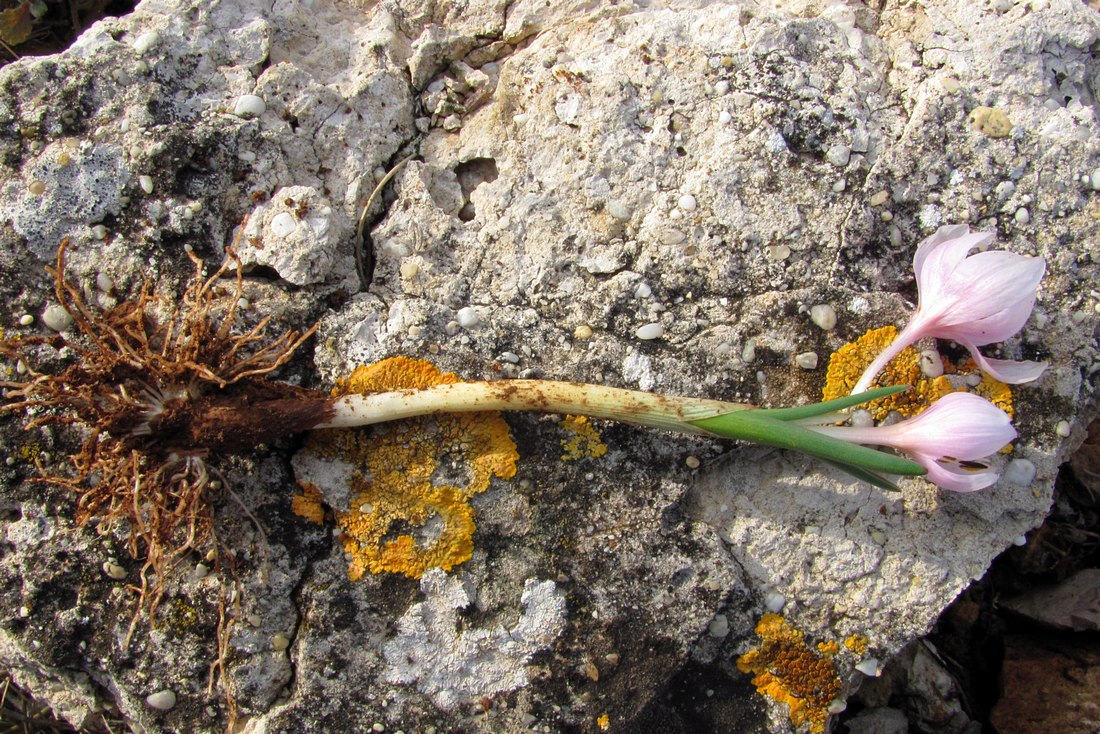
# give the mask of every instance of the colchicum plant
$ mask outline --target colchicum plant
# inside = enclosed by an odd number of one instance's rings
[[[4,338],[0,347],[19,367],[5,383],[6,411],[26,414],[28,429],[46,425],[78,426],[83,439],[69,472],[54,475],[40,469],[41,479],[76,491],[79,523],[99,517],[101,528],[119,526],[129,531],[131,555],[145,558],[139,588],[152,613],[168,573],[188,552],[212,541],[218,549],[211,493],[229,490],[211,459],[242,453],[286,435],[324,428],[346,428],[442,412],[537,411],[589,416],[686,433],[747,441],[808,453],[879,487],[894,489],[889,475],[926,476],[945,490],[972,491],[991,485],[998,477],[982,460],[1016,438],[1008,415],[977,395],[949,394],[917,416],[886,426],[845,425],[851,407],[907,389],[890,385],[868,390],[879,371],[908,344],[925,337],[955,340],[969,350],[982,368],[1004,381],[1021,382],[1037,378],[1045,365],[986,359],[977,348],[1013,336],[1029,317],[1045,262],[1001,251],[969,253],[993,239],[960,226],[942,228],[919,245],[914,261],[921,302],[911,322],[871,365],[848,397],[801,407],[762,409],[745,404],[657,394],[570,382],[515,380],[459,383],[375,393],[335,396],[270,379],[312,333],[287,332],[272,340],[264,336],[267,319],[243,334],[235,330],[243,284],[237,267],[235,288],[222,299],[215,296],[216,284],[236,262],[232,247],[218,272],[204,279],[202,262],[192,254],[196,275],[177,306],[163,303],[146,286],[135,299],[103,311],[90,307],[65,274],[65,243],[52,270],[58,302],[74,318],[75,334]],[[31,365],[46,362],[62,366],[42,373]],[[76,359],[59,359],[56,350],[66,350]]]

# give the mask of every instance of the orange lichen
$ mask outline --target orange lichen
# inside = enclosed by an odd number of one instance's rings
[[[816,645],[819,652],[830,657],[836,654],[840,649],[837,642],[830,640],[831,641],[821,642]]]
[[[869,641],[867,637],[861,634],[855,634],[848,637],[843,641],[844,647],[859,656],[864,655],[868,649],[869,645]]]
[[[598,727],[601,731],[605,731],[609,729],[610,725],[610,716],[605,713],[597,717],[596,723]]]
[[[301,495],[293,496],[291,500],[291,508],[294,513],[317,524],[323,524],[324,517],[323,496],[319,488],[315,485],[303,482],[300,484],[305,492]]]
[[[598,458],[606,454],[608,447],[602,442],[602,438],[599,432],[591,423],[590,419],[586,416],[567,415],[562,422],[562,427],[572,434],[569,438],[563,439],[561,443],[564,452],[561,458],[564,461],[578,460],[584,458]]]
[[[348,508],[334,511],[349,562],[349,577],[357,581],[364,573],[392,572],[418,579],[430,567],[448,570],[472,557],[475,525],[469,499],[488,488],[492,477],[507,478],[514,476],[518,454],[507,425],[497,412],[430,416],[383,424],[367,429],[318,431],[311,435],[304,450],[320,458],[341,462],[350,467]],[[428,362],[399,357],[358,369],[337,387],[336,394],[360,393],[424,387],[457,382],[455,375],[442,373]],[[310,503],[315,497],[308,482],[301,482],[305,493],[296,498],[296,512],[317,514]]]
[[[909,391],[866,403],[865,407],[876,421],[884,419],[893,410],[906,417],[914,416],[948,393],[958,391],[970,391],[986,397],[1012,417],[1012,392],[1008,386],[983,373],[981,381],[976,387],[969,387],[964,378],[979,371],[977,366],[970,358],[958,365],[944,359],[944,374],[934,378],[927,377],[921,372],[919,351],[907,346],[877,377],[870,387],[878,387],[907,384],[913,386]],[[872,360],[897,337],[898,331],[893,325],[870,330],[856,340],[841,347],[831,356],[823,392],[823,400],[846,397]]]
[[[762,642],[759,648],[748,652],[738,658],[737,665],[742,672],[755,674],[752,682],[760,693],[789,706],[791,723],[797,727],[806,724],[814,734],[825,731],[830,709],[840,696],[842,686],[831,653],[816,650],[805,643],[803,634],[777,614],[767,614],[762,617],[755,630]]]

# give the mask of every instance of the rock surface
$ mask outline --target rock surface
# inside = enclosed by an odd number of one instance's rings
[[[220,467],[231,485],[218,533],[236,549],[240,584],[226,670],[250,731],[731,731],[790,731],[787,707],[759,697],[735,664],[765,612],[779,612],[813,644],[863,638],[834,657],[843,697],[861,676],[927,630],[942,608],[1002,550],[1044,518],[1058,466],[1081,439],[1096,410],[1100,129],[1096,116],[1100,15],[1078,0],[853,4],[656,2],[603,5],[581,2],[280,2],[196,3],[146,0],[129,16],[97,22],[65,53],[0,69],[0,284],[10,331],[54,299],[40,268],[67,235],[74,277],[103,306],[128,295],[148,276],[170,294],[188,271],[185,244],[213,264],[245,214],[253,215],[241,239],[250,317],[299,327],[323,320],[312,365],[294,364],[289,377],[326,388],[356,365],[395,355],[426,357],[466,378],[541,376],[777,405],[818,399],[829,354],[873,326],[904,323],[915,295],[910,265],[914,243],[947,222],[997,232],[1002,247],[1047,258],[1048,270],[1033,319],[999,356],[1050,360],[1042,380],[1016,390],[1015,468],[993,489],[967,496],[945,494],[916,479],[891,496],[793,454],[602,426],[606,456],[563,461],[566,428],[547,417],[509,416],[521,457],[516,475],[472,499],[477,526],[473,559],[430,583],[384,574],[351,583],[339,539],[289,511],[296,489],[288,442]],[[221,695],[207,692],[207,666],[215,656],[219,580],[198,567],[174,581],[158,615],[124,650],[137,568],[118,538],[74,526],[71,497],[28,481],[36,459],[61,465],[72,439],[7,422],[0,503],[7,517],[0,568],[0,664],[74,723],[91,717],[96,696],[110,696],[145,731],[217,731],[227,724]],[[433,622],[442,660],[480,643],[495,677],[478,697],[468,677],[441,683],[398,655],[428,611],[455,618],[451,636]],[[357,278],[354,224],[381,175],[408,154],[363,245],[374,255],[371,282]],[[705,668],[715,703],[679,707],[670,697]],[[528,619],[543,619],[557,634],[520,633]],[[176,704],[163,711],[146,698],[167,690]],[[831,307],[828,331],[813,307]]]

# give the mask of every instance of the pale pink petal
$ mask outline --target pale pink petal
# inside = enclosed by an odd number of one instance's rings
[[[1034,294],[1033,297],[1021,299],[1004,310],[984,318],[939,329],[937,335],[941,338],[968,342],[978,346],[1006,340],[1019,331],[1030,316],[1034,306]]]
[[[967,235],[969,231],[968,225],[961,224],[959,225],[946,225],[941,227],[934,233],[920,242],[915,253],[913,267],[919,281],[927,256],[945,242]]]
[[[942,488],[951,491],[962,493],[967,493],[977,491],[993,485],[999,478],[999,474],[989,469],[981,470],[965,469],[953,464],[945,464],[923,457],[912,455],[911,457],[927,469],[926,478]]]
[[[1045,272],[1045,263],[1042,259],[1026,257],[1006,252],[983,252],[966,258],[941,285],[937,303],[929,303],[926,299],[921,302],[946,316],[940,322],[947,325],[983,319],[1009,309],[1021,300],[1033,303],[1036,289]]]
[[[1005,360],[990,358],[982,355],[977,346],[962,339],[957,340],[966,347],[980,368],[995,379],[1007,384],[1020,384],[1033,381],[1041,376],[1047,366],[1047,362],[1021,361]]]
[[[1017,434],[1008,415],[985,398],[975,394],[962,392],[945,395],[916,417],[888,426],[878,428],[882,436],[882,445],[887,445],[909,452],[940,457],[948,456],[964,460],[980,459],[996,452],[1015,439]]]
[[[945,241],[930,248],[922,259],[920,269],[915,271],[917,279],[920,306],[929,306],[938,310],[939,302],[945,298],[952,300],[960,294],[954,292],[952,275],[959,266],[966,261],[968,253],[974,248],[988,243],[994,236],[990,233],[975,233],[963,235],[954,239]]]

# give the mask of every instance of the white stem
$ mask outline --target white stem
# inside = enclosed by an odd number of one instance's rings
[[[910,337],[912,320],[895,338],[870,364],[849,393],[854,395],[869,389],[874,380],[883,369],[908,346],[916,340]]]
[[[314,428],[335,428],[352,427],[424,415],[454,412],[510,411],[530,411],[582,415],[691,434],[709,433],[687,422],[752,408],[748,404],[682,397],[672,397],[630,390],[578,383],[537,380],[504,380],[488,382],[466,382],[370,394],[352,394],[337,398],[333,405],[335,416]]]

